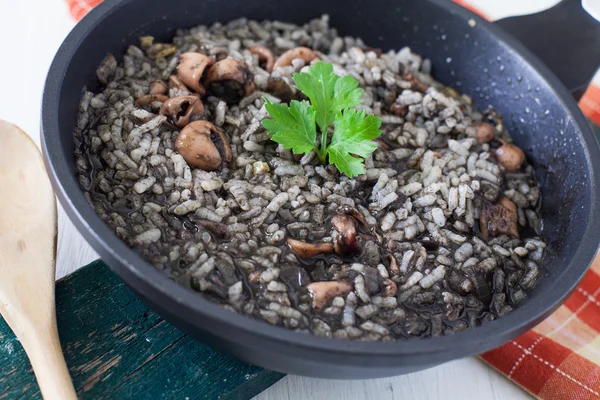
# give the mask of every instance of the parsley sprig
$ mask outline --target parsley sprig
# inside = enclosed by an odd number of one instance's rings
[[[286,149],[290,149],[296,154],[306,154],[314,150],[323,165],[328,161],[334,164],[338,170],[350,177],[364,174],[364,158],[368,157],[376,148],[375,139],[380,136],[381,119],[354,109],[361,101],[363,90],[358,87],[358,81],[351,76],[341,77],[333,73],[333,65],[323,62],[318,62],[308,69],[308,73],[294,73],[293,77],[296,87],[310,99],[310,103],[303,101],[292,100],[289,105],[273,103],[265,98],[265,106],[272,119],[263,119],[262,124],[267,130],[272,140],[280,144]],[[317,127],[321,134],[320,147],[317,142]],[[333,133],[329,141],[329,128],[333,124]]]

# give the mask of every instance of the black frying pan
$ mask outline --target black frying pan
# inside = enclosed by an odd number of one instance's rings
[[[345,0],[229,0],[106,0],[79,23],[61,46],[50,69],[43,96],[42,117],[42,143],[47,166],[60,201],[79,230],[110,266],[143,300],[165,318],[192,335],[249,362],[283,372],[331,378],[368,378],[407,373],[488,350],[515,338],[538,323],[562,303],[585,273],[596,252],[600,238],[600,152],[590,127],[568,91],[558,78],[522,45],[496,26],[449,2],[438,0]],[[343,34],[362,37],[369,45],[386,49],[408,45],[433,61],[435,78],[470,95],[481,109],[492,104],[504,117],[505,126],[534,165],[543,189],[544,238],[549,247],[544,260],[545,274],[539,286],[524,304],[504,317],[485,325],[456,335],[429,339],[378,343],[326,339],[283,329],[227,311],[179,285],[143,260],[116,237],[85,201],[74,172],[72,133],[82,86],[96,88],[95,69],[107,52],[119,55],[141,35],[150,34],[167,41],[177,28],[229,20],[243,16],[256,19],[277,19],[303,23],[323,13],[331,14],[331,23]],[[600,62],[600,34],[594,20],[580,10],[576,0],[568,0],[544,16],[535,18],[533,23],[551,26],[525,31],[523,23],[503,22],[529,40],[543,39],[546,46],[539,55],[560,73],[560,78],[579,94]]]

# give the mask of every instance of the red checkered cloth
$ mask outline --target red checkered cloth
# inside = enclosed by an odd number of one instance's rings
[[[573,295],[551,316],[527,333],[505,345],[479,356],[485,361],[537,398],[554,400],[589,399],[600,399],[600,257],[599,255]],[[593,86],[579,104],[590,118],[597,117],[600,124],[600,100],[600,89]],[[66,0],[74,18],[78,19],[103,0]],[[460,4],[466,2],[455,0]]]
[[[576,290],[556,312],[530,331],[507,344],[480,356],[484,360],[537,398],[557,400],[578,399],[600,399],[600,257],[599,255]]]
[[[103,1],[101,0],[66,0],[67,5],[70,13],[75,20],[78,21],[84,16],[93,8],[97,5]]]

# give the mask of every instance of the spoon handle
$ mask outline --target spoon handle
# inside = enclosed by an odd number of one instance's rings
[[[68,371],[60,345],[55,317],[53,314],[46,326],[30,326],[29,329],[21,331],[19,338],[29,358],[41,392],[44,400],[77,400],[77,396]]]

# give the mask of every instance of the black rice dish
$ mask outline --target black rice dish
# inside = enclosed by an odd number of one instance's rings
[[[451,334],[500,318],[524,301],[539,279],[545,243],[541,240],[540,193],[534,172],[520,149],[513,145],[498,113],[477,111],[470,98],[432,79],[430,62],[407,48],[387,51],[367,47],[359,38],[340,37],[325,16],[300,26],[274,21],[257,22],[244,19],[178,31],[172,43],[158,43],[151,37],[143,37],[118,59],[109,53],[97,70],[98,90],[84,90],[75,133],[77,174],[88,201],[119,238],[172,278],[226,308],[289,329],[329,337],[368,340],[390,340]],[[381,118],[382,135],[376,140],[377,148],[365,161],[365,173],[351,179],[340,173],[334,165],[322,165],[314,152],[297,156],[274,142],[260,123],[269,116],[264,104],[306,99],[294,86],[292,73],[304,71],[318,60],[332,64],[337,76],[353,75],[365,93],[357,109]]]

